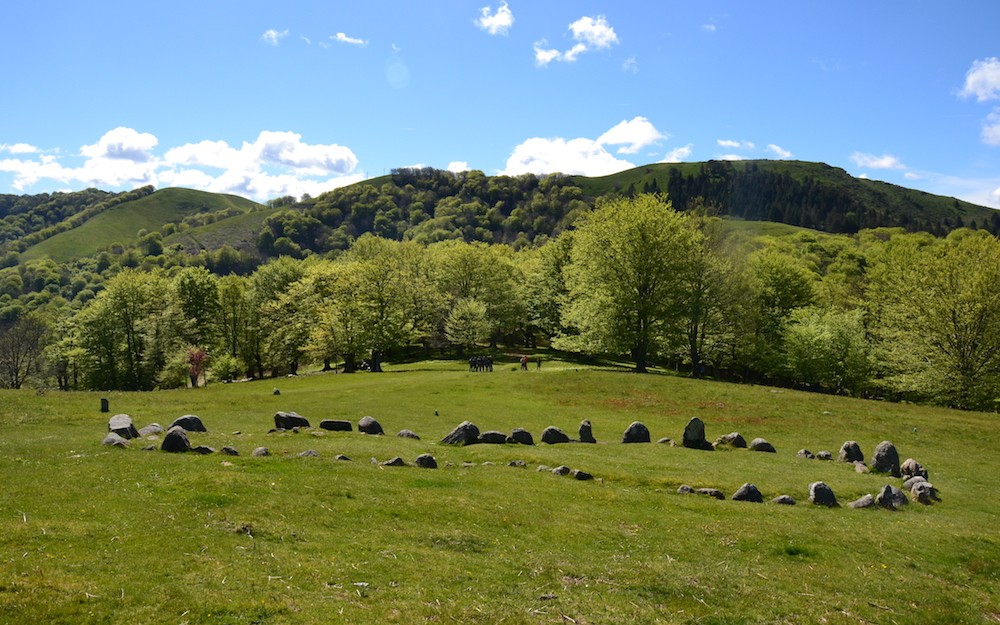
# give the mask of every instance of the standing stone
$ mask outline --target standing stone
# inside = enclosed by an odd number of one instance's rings
[[[909,458],[901,464],[900,471],[901,475],[904,479],[916,476],[926,479],[929,477],[926,468],[912,458]]]
[[[713,447],[724,446],[729,446],[735,448],[747,448],[747,443],[744,437],[738,432],[733,432],[719,437],[714,443]]]
[[[161,445],[161,451],[176,453],[186,452],[191,450],[191,446],[185,429],[179,426],[173,426],[167,432]]]
[[[176,426],[182,428],[188,432],[205,432],[207,431],[201,419],[195,415],[185,415],[173,421],[167,429],[169,430]]]
[[[878,494],[874,497],[874,503],[879,506],[892,510],[897,510],[908,503],[906,495],[899,489],[887,483]]]
[[[514,428],[511,435],[512,441],[518,444],[527,445],[534,445],[533,437],[530,432],[522,428]]]
[[[872,471],[891,474],[894,477],[901,477],[900,465],[898,452],[892,442],[888,441],[883,441],[876,446],[872,459],[872,463],[871,467]]]
[[[864,462],[864,455],[859,444],[855,441],[845,441],[839,451],[838,460],[842,462],[848,462],[852,463],[857,462]]]
[[[276,429],[290,430],[296,428],[311,428],[310,424],[308,420],[295,412],[289,412],[279,411],[274,416],[274,423]]]
[[[579,429],[579,440],[583,443],[595,443],[597,442],[592,433],[592,426],[589,419],[584,419],[581,423]]]
[[[478,442],[484,444],[506,444],[508,436],[505,433],[497,431],[489,431],[481,433]]]
[[[422,454],[415,459],[415,463],[417,467],[434,469],[438,468],[436,460],[431,454],[425,454]]]
[[[629,425],[627,429],[624,432],[622,438],[622,443],[650,443],[651,441],[650,433],[647,427],[643,423],[636,421]]]
[[[549,444],[570,443],[570,438],[561,429],[555,426],[549,426],[543,431],[541,439],[543,443]]]
[[[320,422],[319,427],[324,430],[331,431],[343,431],[350,432],[354,430],[351,422],[347,420],[341,420],[325,419]]]
[[[384,433],[382,427],[377,420],[370,416],[363,416],[358,423],[358,431],[365,434],[374,435],[383,435]]]
[[[139,438],[140,435],[137,429],[136,429],[130,416],[126,414],[117,414],[109,419],[108,427],[108,431],[116,434],[125,439]]]
[[[823,482],[815,482],[810,484],[809,489],[809,499],[811,503],[828,507],[839,507],[839,504],[831,487]]]
[[[101,411],[102,413],[106,413],[110,411],[109,404],[109,400],[106,398],[101,398],[100,403],[101,401]]]
[[[754,438],[749,445],[749,449],[752,451],[771,453],[776,453],[776,449],[769,442],[762,438]]]
[[[732,497],[732,500],[737,501],[744,501],[758,503],[763,503],[763,498],[762,494],[754,484],[750,483],[746,483],[740,487]]]
[[[440,441],[445,444],[460,445],[469,445],[477,443],[480,432],[477,426],[468,421],[464,421],[447,435]]]
[[[682,442],[683,447],[692,449],[709,450],[713,449],[706,439],[704,422],[695,416],[689,421],[684,430]]]

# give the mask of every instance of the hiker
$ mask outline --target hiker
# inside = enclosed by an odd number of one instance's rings
[[[521,370],[523,371],[527,371],[528,369],[528,358],[526,355],[522,355],[520,359]]]

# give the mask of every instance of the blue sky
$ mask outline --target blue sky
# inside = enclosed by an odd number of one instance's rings
[[[1000,1],[878,1],[544,1],[317,1],[213,0],[158,2],[32,0],[2,3],[0,21],[8,27],[0,41],[0,193],[35,193],[96,187],[115,191],[145,185],[180,186],[240,194],[257,200],[319,192],[407,166],[481,170],[490,175],[555,172],[603,175],[652,162],[750,158],[789,158],[830,163],[848,172],[1000,208]]]

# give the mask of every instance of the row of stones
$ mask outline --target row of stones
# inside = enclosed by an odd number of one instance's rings
[[[903,483],[903,490],[886,483],[876,495],[867,494],[847,505],[852,508],[867,508],[877,506],[893,510],[897,510],[906,505],[908,500],[904,490],[908,491],[913,500],[929,506],[933,501],[940,501],[937,490],[921,476],[914,476]],[[831,487],[822,481],[809,484],[809,501],[815,505],[830,507],[839,507],[839,503]],[[731,500],[764,503],[764,496],[753,483],[745,483],[732,495]],[[727,499],[723,492],[715,488],[694,488],[688,485],[681,485],[678,489],[678,494],[697,494],[721,500]],[[797,500],[788,495],[780,495],[771,500],[772,504],[795,505]]]

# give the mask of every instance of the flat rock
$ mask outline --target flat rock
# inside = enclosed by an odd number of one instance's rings
[[[823,482],[819,481],[810,484],[809,489],[809,501],[815,505],[820,505],[828,507],[840,507],[832,488]]]
[[[925,505],[929,505],[936,501],[940,501],[940,498],[935,487],[930,482],[922,481],[914,484],[910,492],[913,500]]]
[[[582,481],[588,481],[594,479],[593,475],[587,472],[578,469],[572,471],[571,474],[574,479]]]
[[[895,446],[891,441],[883,441],[876,446],[872,459],[871,468],[873,472],[888,473],[895,477],[901,477],[899,456]]]
[[[420,436],[411,430],[407,429],[403,429],[397,433],[397,437],[410,439],[415,440],[420,440]]]
[[[650,433],[647,427],[642,423],[638,421],[634,421],[627,427],[622,436],[622,443],[630,444],[631,443],[651,443]]]
[[[733,433],[726,434],[717,438],[714,444],[715,447],[726,446],[737,448],[747,448],[747,443],[744,437],[738,432],[731,432]]]
[[[554,474],[562,476],[565,475],[570,475],[571,471],[570,467],[563,465],[554,468],[550,471]]]
[[[168,431],[174,427],[180,427],[189,432],[206,432],[207,430],[199,416],[187,414],[174,420],[167,429]]]
[[[530,432],[522,428],[514,428],[511,434],[511,440],[515,443],[525,445],[534,445],[533,437]]]
[[[430,454],[420,454],[415,460],[416,467],[434,469],[439,468],[435,458]]]
[[[527,463],[523,460],[517,459],[515,460],[511,460],[508,464],[509,467],[520,468],[527,468]]]
[[[548,426],[543,432],[541,437],[542,443],[551,444],[570,443],[570,438],[561,429],[555,426]]]
[[[329,431],[352,432],[354,427],[350,421],[346,420],[325,419],[320,421],[319,426],[321,429]]]
[[[782,505],[796,505],[797,503],[795,499],[790,496],[786,495],[781,495],[771,500],[771,503]]]
[[[405,462],[402,458],[398,456],[379,464],[382,466],[399,467],[406,466]]]
[[[319,457],[319,452],[315,450],[306,450],[297,454],[297,457]]]
[[[731,500],[738,501],[744,501],[758,503],[763,503],[764,500],[762,494],[754,484],[750,483],[744,483],[733,495]]]
[[[445,444],[460,445],[470,445],[478,442],[480,431],[474,424],[469,421],[464,421],[443,438],[441,442]]]
[[[694,494],[694,488],[687,484],[683,484],[678,487],[677,492],[679,494]]]
[[[920,482],[926,482],[927,480],[924,476],[915,475],[906,479],[903,483],[903,491],[911,491],[916,484]]]
[[[145,437],[158,435],[163,433],[167,430],[157,423],[152,423],[138,430],[139,436],[145,438]]]
[[[796,454],[797,458],[810,459],[815,459],[816,456],[813,453],[806,449],[800,449]]]
[[[334,458],[339,461],[343,461],[348,462],[353,461],[349,457],[343,454],[339,454]]]
[[[838,454],[838,460],[842,462],[864,462],[864,455],[858,442],[851,440],[843,443]]]
[[[713,488],[699,488],[695,489],[694,493],[700,495],[707,496],[721,500],[725,500],[725,496],[721,490]]]
[[[285,430],[292,430],[298,428],[307,428],[311,427],[309,421],[304,417],[295,412],[278,411],[274,416],[274,420],[275,428]]]
[[[116,414],[109,419],[108,426],[108,431],[116,434],[125,439],[139,438],[140,434],[134,425],[132,418],[126,414]]]
[[[480,434],[478,442],[482,444],[506,444],[508,437],[504,432],[494,431],[487,431]]]
[[[383,429],[377,420],[370,416],[363,416],[358,423],[358,431],[365,434],[372,435],[383,435],[384,433]]]
[[[216,453],[216,450],[212,447],[205,445],[200,445],[192,447],[191,452],[198,454],[204,455],[208,455]]]
[[[753,451],[771,453],[776,453],[775,448],[766,440],[762,438],[754,438],[749,445],[749,449]]]
[[[869,508],[875,506],[875,498],[871,494],[867,494],[854,501],[848,504],[848,507],[858,509]]]
[[[670,446],[675,446],[674,442],[671,438],[667,437],[663,437],[657,440],[657,444],[662,444]]]
[[[123,448],[127,448],[130,440],[113,431],[108,433],[102,441],[101,445]]]
[[[251,453],[252,457],[266,457],[272,455],[267,447],[256,447]]]
[[[231,446],[225,446],[220,449],[220,453],[224,455],[231,456],[239,456],[238,450]]]
[[[191,445],[187,436],[187,431],[183,428],[179,426],[174,426],[169,429],[163,439],[160,449],[167,452],[176,453],[187,452],[191,450]]]
[[[833,457],[832,452],[824,450],[816,453],[816,459],[824,461],[832,461]]]

